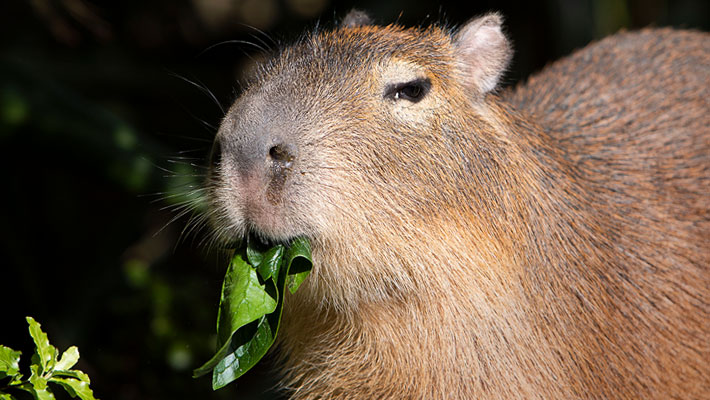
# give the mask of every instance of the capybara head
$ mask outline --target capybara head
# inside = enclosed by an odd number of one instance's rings
[[[424,245],[422,231],[435,230],[443,219],[454,219],[480,213],[478,201],[497,203],[501,200],[490,197],[502,183],[489,182],[501,178],[499,168],[505,165],[505,138],[488,120],[484,96],[494,89],[512,54],[508,43],[501,30],[501,17],[494,13],[474,20],[453,35],[441,27],[403,29],[399,26],[372,27],[365,15],[352,14],[334,31],[308,35],[281,51],[261,69],[224,118],[215,143],[211,180],[213,213],[219,235],[227,238],[242,237],[250,232],[276,242],[304,235],[313,241],[315,266],[313,280],[336,290],[325,298],[342,302],[383,295],[394,290],[404,290],[418,272],[398,255]],[[373,265],[382,266],[381,260],[388,260],[388,266],[375,269]],[[472,128],[476,137],[468,136]]]

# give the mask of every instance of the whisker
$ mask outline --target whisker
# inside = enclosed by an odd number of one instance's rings
[[[264,49],[264,53],[269,53],[273,52],[273,48],[268,44],[260,38],[254,34],[250,34],[250,38],[251,37],[256,40],[259,41],[260,44],[264,46],[265,50]]]
[[[262,30],[252,25],[244,23],[239,23],[239,25],[243,26],[252,30],[259,34],[260,34],[267,39],[272,42],[272,44],[278,47],[279,43],[274,40],[271,36]],[[271,51],[272,47],[263,41],[261,40],[259,41],[263,44]],[[257,39],[258,40],[259,39],[255,37],[255,39]]]
[[[249,41],[234,39],[232,40],[228,40],[217,43],[212,45],[208,47],[197,55],[197,58],[201,57],[207,52],[212,50],[217,47],[224,45],[231,44],[238,44],[249,45],[267,54],[268,50],[261,46],[255,43]],[[249,53],[243,52],[247,55]]]
[[[209,219],[211,213],[207,212],[198,214],[193,213],[183,229],[180,236],[179,241],[182,241],[189,236],[194,234],[195,235],[199,232],[207,227],[207,223]],[[207,235],[200,239],[200,245],[211,235]]]
[[[193,199],[188,199],[183,201],[173,204],[163,206],[158,210],[163,211],[168,210],[174,212],[180,212],[186,209],[195,210],[198,206],[199,200]]]
[[[214,124],[210,123],[203,119],[198,117],[191,112],[188,111],[188,113],[191,117],[199,122],[203,127],[205,129],[210,133],[213,134],[218,130],[219,126]],[[212,142],[208,139],[202,139],[208,142]],[[222,114],[224,114],[224,110],[220,107],[221,111],[222,109]]]
[[[213,102],[218,106],[224,116],[225,112],[226,113],[224,108],[210,89],[205,86],[202,82],[195,82],[174,72],[169,73],[174,77],[180,79],[189,84],[193,86],[212,99]]]
[[[162,201],[170,200],[181,197],[189,197],[184,201],[196,202],[200,201],[199,198],[193,198],[196,196],[200,196],[204,194],[202,193],[208,189],[201,187],[194,188],[194,185],[182,185],[187,187],[192,190],[187,191],[175,192],[160,192],[152,195],[159,196],[160,197],[151,201],[152,204]],[[182,203],[183,202],[179,202],[178,203],[170,204],[164,208],[168,208]],[[146,197],[150,195],[145,195]]]
[[[210,168],[200,163],[191,162],[187,162],[187,161],[192,160],[198,160],[195,158],[188,158],[183,160],[179,159],[168,159],[167,162],[180,165],[185,165],[196,168],[208,170]]]
[[[164,231],[171,224],[185,216],[185,215],[191,211],[190,209],[186,209],[179,212],[175,215],[156,232],[153,235],[154,237],[158,235]]]
[[[176,154],[186,154],[198,152],[203,152],[204,150],[204,148],[197,148],[199,149],[194,149],[177,151]]]

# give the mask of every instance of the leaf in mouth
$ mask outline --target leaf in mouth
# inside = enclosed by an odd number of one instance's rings
[[[217,325],[218,349],[215,355],[204,365],[193,372],[193,377],[197,378],[212,371],[213,375],[212,385],[214,390],[224,387],[248,371],[263,357],[274,342],[279,328],[286,286],[293,294],[307,277],[312,267],[310,244],[305,238],[294,239],[288,246],[279,244],[271,247],[265,246],[254,240],[248,240],[246,248],[236,253],[229,266],[223,283]]]

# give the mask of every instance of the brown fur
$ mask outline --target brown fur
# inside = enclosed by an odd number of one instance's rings
[[[305,234],[313,243],[314,271],[298,293],[286,299],[280,345],[286,385],[295,399],[600,399],[700,399],[710,397],[710,90],[710,37],[703,33],[659,29],[617,34],[553,64],[518,88],[496,94],[485,89],[488,77],[497,80],[508,56],[506,44],[469,52],[468,57],[496,57],[483,72],[463,64],[457,38],[441,28],[411,29],[362,25],[359,17],[341,28],[308,36],[274,58],[227,115],[218,136],[222,157],[212,171],[213,213],[220,236],[242,236],[248,229],[278,241]],[[391,82],[407,81],[412,70],[431,79],[431,92],[418,104],[382,99],[382,87]],[[295,161],[286,168],[271,170],[261,153],[276,143],[287,143]]]

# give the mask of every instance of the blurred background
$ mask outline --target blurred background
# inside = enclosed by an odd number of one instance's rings
[[[710,3],[706,0],[635,0],[631,1],[587,0],[436,2],[427,1],[211,0],[102,1],[94,0],[3,0],[0,6],[0,143],[5,169],[0,200],[0,257],[3,306],[0,318],[0,344],[24,351],[22,367],[26,369],[33,349],[24,316],[36,318],[60,351],[77,344],[82,355],[78,367],[90,375],[95,396],[105,399],[276,399],[279,394],[269,390],[275,381],[268,359],[231,386],[213,393],[209,376],[193,380],[190,372],[212,356],[219,294],[227,256],[205,246],[206,232],[191,229],[188,220],[203,208],[199,195],[211,142],[224,111],[239,93],[245,71],[268,55],[264,50],[290,41],[307,28],[331,26],[354,7],[369,11],[377,22],[423,25],[438,21],[455,27],[475,15],[492,10],[502,11],[516,54],[504,84],[513,85],[547,63],[595,39],[623,29],[665,25],[709,30]]]

